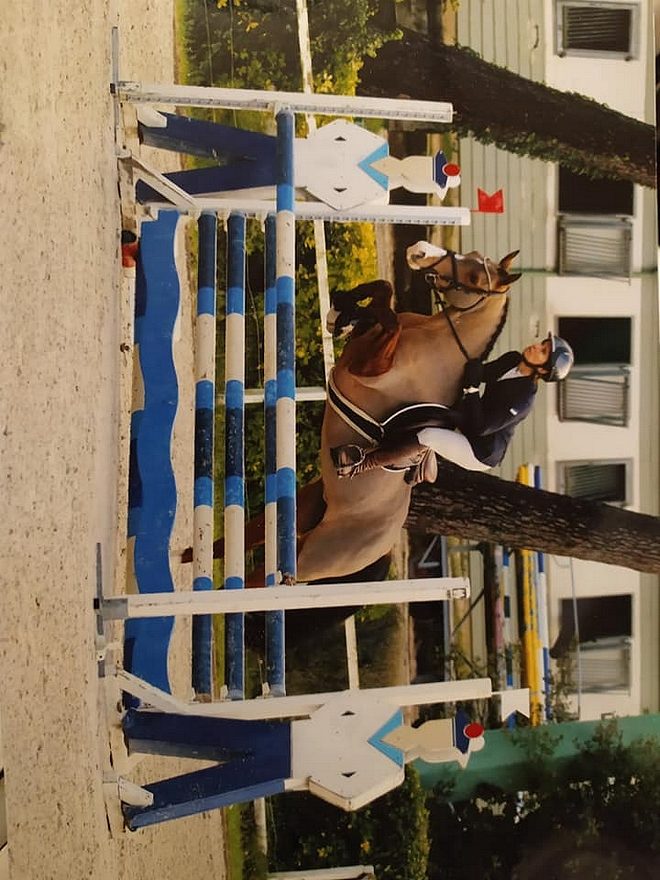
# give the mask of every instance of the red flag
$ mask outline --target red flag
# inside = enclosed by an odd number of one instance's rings
[[[477,211],[487,213],[504,213],[503,189],[499,189],[491,195],[479,188],[477,189],[478,205]]]

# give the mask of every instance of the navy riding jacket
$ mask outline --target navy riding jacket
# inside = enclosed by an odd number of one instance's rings
[[[532,376],[520,376],[504,379],[499,378],[520,363],[522,355],[518,352],[511,351],[494,360],[483,365],[483,380],[485,387],[483,394],[473,393],[465,394],[457,408],[460,416],[460,430],[467,438],[477,458],[485,464],[495,466],[502,461],[517,424],[525,419],[532,407],[538,385]]]

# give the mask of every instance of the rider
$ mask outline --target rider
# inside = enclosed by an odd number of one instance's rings
[[[428,461],[430,450],[468,470],[487,471],[501,462],[517,425],[527,416],[533,406],[539,378],[546,382],[556,382],[567,376],[574,362],[574,352],[565,340],[549,332],[544,340],[529,344],[522,352],[510,351],[485,365],[478,359],[469,359],[464,370],[462,398],[453,409],[458,415],[458,429],[428,427],[416,432],[385,439],[379,446],[369,450],[353,445],[337,447],[331,451],[339,477],[353,476],[380,467],[405,468],[418,466],[424,460]],[[418,482],[417,468],[407,478],[409,482]],[[434,468],[423,477],[432,483]],[[480,395],[480,386],[483,382],[485,391]]]

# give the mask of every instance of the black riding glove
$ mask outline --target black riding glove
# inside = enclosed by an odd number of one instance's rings
[[[483,375],[483,364],[479,359],[475,358],[467,361],[464,371],[463,384],[463,388],[466,389],[473,387],[478,387],[482,381]]]

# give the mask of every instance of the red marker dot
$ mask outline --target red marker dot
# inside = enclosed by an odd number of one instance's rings
[[[447,163],[443,168],[444,173],[448,176],[456,176],[460,174],[460,168],[457,164],[451,163]]]
[[[484,729],[482,725],[476,722],[471,722],[464,727],[464,733],[469,739],[476,738],[484,734]]]

